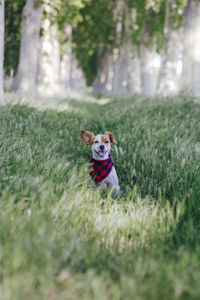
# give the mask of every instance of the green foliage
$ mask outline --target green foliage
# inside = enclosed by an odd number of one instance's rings
[[[58,38],[60,46],[60,53],[61,57],[65,54],[72,51],[72,43],[71,45],[72,40],[71,33],[66,33],[66,26],[71,26],[82,20],[82,15],[81,17],[80,11],[89,0],[67,0],[63,1],[61,0],[57,0],[55,1],[50,1],[49,6],[52,9],[45,9],[44,7],[44,11],[43,14],[44,18],[49,18],[51,22],[51,24],[56,24],[58,29]]]
[[[98,2],[94,0],[89,0],[86,4],[80,11],[82,18],[73,29],[73,49],[86,76],[86,81],[88,85],[91,85],[97,75],[98,67],[101,62],[101,58],[106,50],[109,51],[110,46],[114,46],[116,36],[115,27],[116,23],[113,19],[113,13],[115,5],[115,0],[102,0]]]
[[[129,0],[120,1],[112,0],[103,0],[99,1],[93,0],[51,0],[48,4],[52,9],[44,10],[44,17],[50,18],[51,22],[58,24],[59,34],[59,39],[61,47],[61,56],[71,47],[78,59],[79,63],[85,74],[87,84],[91,85],[96,77],[100,65],[105,52],[112,52],[114,47],[120,49],[121,45],[129,39],[135,44],[139,46],[143,38],[144,33],[147,33],[148,38],[146,42],[157,45],[158,52],[162,49],[165,38],[164,33],[167,0],[159,0],[153,1],[147,0],[143,1]],[[5,71],[8,76],[12,69],[16,73],[19,58],[19,54],[21,27],[21,15],[25,0],[21,0],[15,1],[7,0],[5,8],[6,19],[5,28]],[[170,18],[174,28],[180,27],[183,23],[183,15],[184,9],[187,4],[187,0],[176,0],[174,5],[170,2]],[[65,30],[66,24],[71,24],[73,28],[73,40],[66,35]],[[118,22],[122,22],[122,31],[119,35],[116,31],[116,26]],[[131,18],[132,9],[136,9],[136,19],[134,22]],[[36,0],[35,5],[41,4],[41,0]],[[127,19],[130,19],[128,29],[126,25]],[[121,8],[119,9],[119,3],[121,3]]]
[[[34,0],[34,6],[36,9],[40,7],[43,3],[43,0]]]
[[[5,51],[4,66],[5,74],[9,76],[13,73],[14,76],[16,74],[19,60],[20,42],[21,37],[22,17],[22,11],[24,6],[26,2],[26,0],[6,0],[5,11]],[[40,5],[42,4],[42,0],[35,0],[34,4],[36,8]]]
[[[174,4],[171,4],[170,9],[171,21],[175,29],[180,28],[184,23],[184,10],[187,5],[188,1],[189,0],[176,0]]]
[[[73,31],[73,50],[76,54],[80,64],[85,74],[86,78],[87,84],[91,85],[96,77],[98,70],[105,52],[111,52],[114,47],[120,48],[127,40],[132,40],[133,44],[140,46],[145,34],[145,42],[147,43],[156,45],[158,51],[160,51],[163,47],[165,39],[164,29],[166,20],[166,14],[167,0],[158,0],[154,1],[146,0],[144,1],[128,0],[121,1],[121,9],[117,12],[119,1],[111,1],[113,0],[99,2],[91,0],[84,4],[86,5],[80,10],[80,21],[78,21]],[[187,3],[187,0],[176,0],[174,5],[169,1],[170,9],[170,19],[174,28],[178,28],[183,25],[183,19],[184,9]],[[122,22],[122,30],[120,36],[117,36],[116,25],[118,22]],[[132,20],[132,9],[136,9],[136,21]],[[126,28],[127,19],[130,19],[128,28]]]
[[[6,75],[10,75],[11,72],[15,72],[13,73],[16,74],[19,58],[20,41],[21,35],[21,25],[22,11],[23,7],[25,4],[25,0],[20,0],[16,1],[10,0],[6,0],[5,11],[5,49],[4,68]]]
[[[146,20],[146,27],[148,31],[149,35],[149,39],[150,43],[155,43],[158,50],[158,51],[162,49],[164,42],[164,32],[165,18],[166,8],[165,1],[161,1],[160,5],[156,8],[158,9],[153,9],[153,8],[147,11]]]
[[[1,248],[0,259],[1,265],[0,274],[4,299],[34,299],[123,299],[179,299],[199,299],[200,295],[200,241],[198,232],[200,223],[199,201],[200,197],[200,163],[199,159],[200,145],[199,119],[200,109],[199,103],[196,99],[179,97],[172,99],[146,99],[140,98],[116,100],[107,98],[107,105],[104,98],[97,100],[84,97],[83,101],[76,99],[46,100],[46,102],[35,101],[28,104],[36,107],[28,107],[24,105],[7,105],[0,108],[0,165],[0,195],[1,229],[0,234]],[[89,178],[87,165],[90,157],[90,148],[84,144],[80,136],[80,129],[88,129],[96,134],[110,129],[119,144],[111,149],[122,190],[122,195],[117,199],[111,192],[105,194],[99,189],[93,189]]]
[[[147,1],[141,1],[129,0],[128,5],[129,9],[136,8],[136,20],[135,24],[132,24],[131,28],[131,32],[132,42],[135,44],[140,45],[143,38],[144,33],[145,35],[145,42],[156,45],[158,50],[158,51],[163,47],[164,39],[164,29],[166,9],[166,1],[161,0],[153,1],[145,0]]]
[[[22,11],[25,4],[26,0],[18,0],[14,1],[10,0],[6,0],[5,11],[5,54],[4,67],[6,75],[10,75],[11,71],[16,75],[19,59],[20,41],[21,35],[22,15]],[[44,10],[44,17],[49,17],[52,23],[57,23],[60,30],[60,41],[62,45],[66,44],[67,40],[63,33],[63,24],[67,23],[72,24],[78,21],[81,17],[79,11],[83,7],[83,3],[88,1],[86,0],[68,0],[64,1],[56,0],[57,1],[51,0],[48,5],[54,9],[52,10]],[[35,8],[42,4],[42,0],[35,0]],[[41,32],[42,35],[42,29]]]
[[[89,0],[57,0],[53,0],[48,4],[56,11],[49,15],[50,16],[52,21],[56,22],[60,28],[61,29],[63,29],[63,24],[74,24],[81,20],[82,18],[80,12],[80,11]]]
[[[92,84],[97,74],[99,65],[100,65],[105,52],[109,52],[115,47],[120,48],[125,41],[131,39],[134,44],[139,46],[141,42],[144,32],[148,32],[148,42],[156,44],[158,49],[161,49],[164,41],[164,27],[166,6],[165,1],[156,1],[153,6],[148,6],[149,1],[137,1],[133,0],[125,1],[124,2],[120,10],[117,7],[118,1],[103,1],[99,2],[91,0],[80,11],[82,19],[78,22],[73,31],[74,51],[86,76],[86,80],[88,85]],[[118,22],[122,22],[122,32],[117,37],[116,26]],[[132,21],[131,10],[136,8],[136,20]],[[128,28],[126,28],[127,19],[130,19]]]

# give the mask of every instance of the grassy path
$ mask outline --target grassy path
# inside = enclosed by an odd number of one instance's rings
[[[180,97],[172,99],[146,99],[138,98],[122,100],[88,98],[81,100],[75,99],[49,100],[42,103],[38,101],[28,105],[7,105],[0,108],[0,210],[1,214],[0,247],[1,266],[0,271],[2,299],[53,299],[148,299],[200,299],[200,239],[199,235],[200,221],[200,104],[198,100]],[[91,150],[85,146],[80,136],[80,129],[90,130],[95,133],[111,131],[119,144],[111,150],[118,174],[123,195],[116,199],[110,191],[107,195],[99,189],[93,190],[90,184],[87,167]]]

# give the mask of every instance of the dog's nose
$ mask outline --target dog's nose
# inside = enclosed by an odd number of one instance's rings
[[[104,145],[100,145],[99,149],[100,148],[102,150],[104,150],[105,146]]]

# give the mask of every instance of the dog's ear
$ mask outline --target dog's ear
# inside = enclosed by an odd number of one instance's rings
[[[106,131],[106,135],[108,135],[110,139],[111,143],[116,144],[118,143],[116,142],[113,135],[111,134],[113,133],[107,132]]]
[[[92,145],[94,141],[95,136],[94,135],[93,133],[88,131],[82,130],[81,133],[81,135],[83,139],[85,144],[88,145]]]

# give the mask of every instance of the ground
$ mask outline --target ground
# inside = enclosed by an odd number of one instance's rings
[[[199,124],[200,104],[198,99],[183,97],[156,99],[146,99],[138,97],[128,99],[96,98],[76,95],[55,99],[40,99],[33,101],[17,101],[15,105],[8,104],[0,108],[0,196],[1,228],[0,235],[1,249],[0,256],[1,262],[0,275],[1,279],[2,299],[53,299],[148,299],[200,299],[200,233],[200,128]],[[92,188],[88,172],[88,165],[91,149],[84,144],[79,134],[82,129],[92,131],[96,134],[111,131],[117,141],[117,146],[112,147],[112,154],[119,179],[122,192],[121,197],[116,197],[111,189],[106,195],[100,188],[96,189]]]

